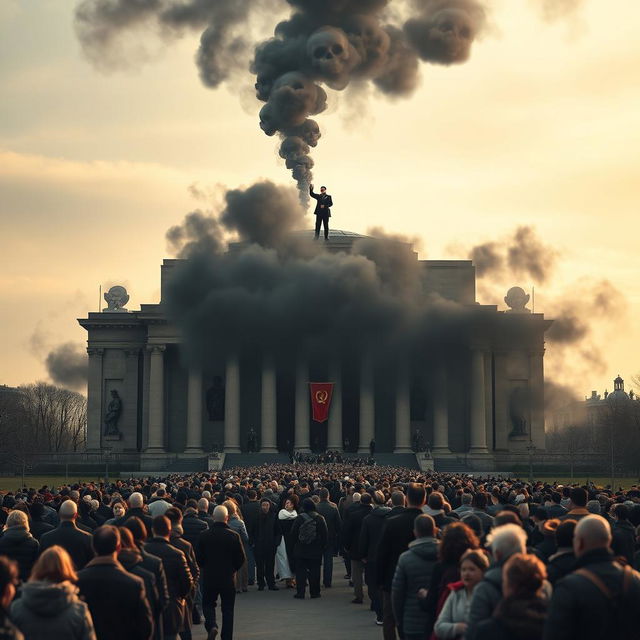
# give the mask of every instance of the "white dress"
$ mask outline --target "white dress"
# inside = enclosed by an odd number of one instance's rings
[[[285,538],[283,535],[276,552],[275,563],[275,571],[280,580],[288,580],[293,578],[294,576],[289,565],[286,548]],[[278,520],[294,520],[297,516],[297,511],[289,512],[285,509],[281,509],[278,515]]]

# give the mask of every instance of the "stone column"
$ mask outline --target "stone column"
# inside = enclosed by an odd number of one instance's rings
[[[88,393],[87,410],[87,422],[86,449],[89,451],[99,451],[101,447],[101,436],[103,428],[102,405],[103,382],[102,365],[104,349],[92,348],[87,349],[89,360],[87,395]]]
[[[227,359],[226,367],[225,386],[225,409],[224,432],[224,453],[240,453],[240,374],[239,361],[237,355],[230,355]]]
[[[411,453],[411,432],[410,409],[410,371],[408,362],[403,361],[398,364],[396,395],[395,420],[395,446],[394,453]]]
[[[196,369],[190,369],[188,377],[187,406],[187,433],[185,453],[190,454],[203,454],[202,443],[202,374],[200,370]]]
[[[277,412],[276,389],[276,371],[273,356],[263,354],[262,377],[261,402],[261,453],[277,453]]]
[[[299,359],[296,365],[295,392],[295,425],[294,450],[302,452],[310,452],[309,388],[308,383],[308,368],[306,363]]]
[[[121,442],[125,448],[132,448],[137,447],[138,427],[139,356],[140,352],[140,348],[129,348],[124,351],[126,359],[125,372],[125,390],[123,402],[123,410],[122,419],[119,429],[123,435]]]
[[[374,376],[372,360],[369,355],[365,355],[362,359],[360,377],[360,412],[358,453],[369,453],[369,449],[370,441],[375,437],[375,408],[374,385]]]
[[[433,392],[433,423],[434,427],[433,436],[433,456],[450,454],[448,436],[448,406],[447,383],[447,375],[445,367],[442,365],[436,369]]]
[[[164,453],[164,357],[165,345],[154,345],[148,347],[150,351],[149,408],[149,423],[147,453]]]
[[[473,348],[471,355],[471,376],[470,437],[470,453],[481,454],[488,454],[486,438],[485,384],[485,373],[484,350],[477,348]]]
[[[529,368],[530,366],[529,381],[530,391],[532,400],[530,434],[531,432],[531,440],[538,450],[542,450],[546,449],[544,423],[544,349],[530,352],[529,357]]]
[[[328,423],[327,442],[327,450],[336,450],[340,451],[343,449],[342,428],[342,387],[341,364],[340,359],[335,359],[330,363],[329,378],[334,383],[332,399]]]

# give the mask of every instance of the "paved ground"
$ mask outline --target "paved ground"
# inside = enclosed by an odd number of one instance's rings
[[[323,639],[340,640],[365,640],[382,638],[382,628],[375,625],[375,615],[370,611],[365,587],[365,604],[361,605],[350,604],[353,597],[353,590],[344,579],[344,566],[341,560],[336,559],[334,566],[334,583],[331,589],[323,589],[321,598],[312,600],[308,597],[304,600],[293,599],[294,590],[282,588],[277,592],[258,592],[255,586],[249,588],[249,592],[237,595],[235,611],[234,640],[256,639],[265,640],[278,640],[282,639],[309,640]],[[194,626],[193,640],[204,640],[206,636],[203,625]]]

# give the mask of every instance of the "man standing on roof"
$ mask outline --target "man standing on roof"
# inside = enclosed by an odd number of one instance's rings
[[[313,185],[310,185],[310,196],[317,201],[316,207],[314,213],[316,217],[315,232],[315,239],[319,239],[320,229],[323,224],[324,228],[324,233],[325,241],[328,241],[329,227],[329,219],[332,215],[330,210],[333,205],[332,197],[326,193],[326,187],[321,185],[320,194],[313,193]]]

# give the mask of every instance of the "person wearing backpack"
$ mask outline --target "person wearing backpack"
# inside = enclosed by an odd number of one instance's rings
[[[291,532],[291,536],[294,541],[294,550],[296,581],[297,590],[294,597],[298,599],[305,599],[307,579],[309,583],[310,598],[320,598],[320,578],[321,562],[327,543],[327,526],[323,517],[317,513],[316,506],[312,499],[306,498],[302,503],[302,513],[295,519]]]
[[[619,639],[638,638],[640,630],[640,574],[627,566],[623,566],[617,562],[611,549],[612,534],[608,522],[599,515],[589,515],[580,520],[575,529],[573,544],[576,559],[575,570],[556,583],[542,640],[601,640],[605,638]]]

